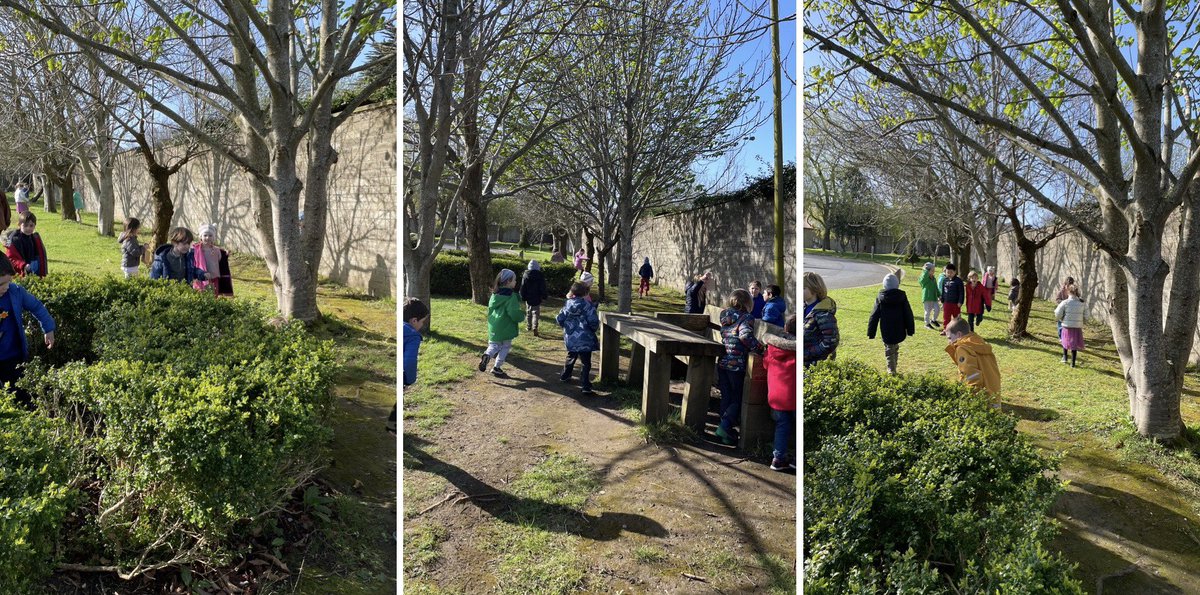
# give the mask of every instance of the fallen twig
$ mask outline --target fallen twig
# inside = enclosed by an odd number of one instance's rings
[[[445,503],[455,497],[457,495],[462,493],[456,490],[446,496],[445,498],[421,511],[414,516],[419,516],[424,514]]]
[[[290,574],[291,572],[285,564],[280,560],[273,555],[269,553],[265,552],[260,552],[259,555],[271,562],[280,569],[284,572]]]
[[[681,572],[681,575],[686,578],[695,581],[707,583],[708,582],[706,578],[690,574],[685,572]]]

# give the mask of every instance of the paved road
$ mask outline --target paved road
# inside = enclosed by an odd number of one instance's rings
[[[884,275],[894,271],[896,267],[891,267],[863,261],[844,259],[808,254],[803,254],[803,268],[805,272],[811,271],[821,275],[829,289],[843,289],[873,285],[880,286]]]

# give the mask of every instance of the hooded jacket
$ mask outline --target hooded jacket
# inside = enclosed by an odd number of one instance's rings
[[[986,288],[994,295],[998,286],[997,276],[991,272],[985,272],[981,280],[982,285]]]
[[[1000,375],[997,362],[992,349],[977,333],[970,332],[947,346],[945,350],[960,370],[960,381],[970,387],[986,391],[994,403],[998,403],[1000,395]]]
[[[767,333],[762,340],[768,345],[762,362],[767,374],[768,403],[771,408],[778,411],[796,411],[796,341],[793,335],[784,333],[779,335]]]
[[[869,339],[875,339],[877,326],[881,332],[883,342],[888,345],[894,345],[903,342],[907,337],[915,334],[915,326],[913,313],[905,292],[900,289],[888,289],[879,291],[874,308],[869,318],[868,330],[867,334]]]
[[[753,307],[750,315],[755,319],[763,319],[763,308],[766,302],[765,298],[762,293],[759,294],[752,297]]]
[[[23,356],[23,359],[27,359],[29,354],[23,315],[25,311],[31,312],[37,320],[44,334],[56,330],[56,323],[42,302],[32,295],[26,289],[15,283],[10,283],[8,291],[11,306],[18,327],[22,331],[17,333]]]
[[[23,278],[26,274],[26,266],[31,263],[36,262],[37,270],[36,275],[40,277],[46,277],[48,265],[45,249],[39,234],[35,232],[31,236],[25,234],[18,229],[12,234],[7,251],[7,255],[19,276]]]
[[[528,269],[523,273],[520,291],[520,295],[523,301],[532,306],[540,306],[542,302],[547,298],[548,292],[543,273],[540,269]]]
[[[600,325],[596,307],[581,297],[569,298],[556,317],[556,321],[564,330],[564,342],[567,351],[573,353],[589,352],[598,351],[600,347],[597,335]]]
[[[650,278],[654,277],[654,274],[652,265],[648,261],[643,263],[639,269],[638,273],[640,278]]]
[[[151,279],[170,279],[170,269],[166,261],[167,255],[173,248],[172,243],[166,243],[155,250],[150,272]],[[206,273],[195,266],[195,256],[190,248],[183,257],[184,267],[184,278],[174,280],[182,280],[189,284],[206,278]]]
[[[923,269],[918,281],[919,284],[922,289],[922,294],[921,301],[926,302],[939,301],[940,293],[938,282],[933,276],[931,270]]]
[[[224,249],[218,247],[219,255],[217,266],[217,276],[210,280],[206,279],[207,275],[201,275],[200,279],[191,281],[193,288],[201,291],[211,289],[215,284],[215,293],[219,296],[233,296],[232,278],[228,260],[228,252]],[[202,243],[195,242],[188,254],[196,268],[201,271],[208,272],[208,265],[203,252]]]
[[[804,321],[803,346],[803,359],[805,367],[826,359],[833,359],[836,354],[836,349],[840,340],[836,317],[836,304],[831,298],[827,297],[817,303],[805,314]]]
[[[782,327],[785,323],[786,319],[787,305],[786,301],[783,297],[775,296],[770,300],[765,302],[762,311],[762,320],[769,323]]]
[[[1014,281],[1011,286],[1008,298],[1010,302],[1016,302],[1018,298],[1020,286],[1019,283]]]
[[[403,367],[403,385],[408,386],[416,382],[417,373],[418,353],[420,344],[423,338],[421,334],[406,322],[403,325],[403,343],[402,347]]]
[[[704,314],[706,305],[706,297],[704,289],[704,282],[700,280],[691,280],[685,287],[685,313],[694,314]]]
[[[518,323],[524,321],[525,316],[519,296],[515,294],[511,288],[499,288],[492,295],[489,301],[488,312],[489,342],[499,343],[512,340],[519,335]]]
[[[992,304],[992,291],[981,283],[978,283],[973,285],[968,283],[965,286],[966,299],[965,304],[965,308],[968,314],[974,314],[978,315],[983,314],[986,307],[990,311]]]
[[[1057,306],[1055,310],[1055,316],[1056,320],[1060,321],[1064,328],[1081,328],[1084,326],[1085,314],[1085,306],[1083,301],[1073,295],[1068,295],[1068,297]]]
[[[952,278],[947,275],[942,286],[942,302],[946,304],[963,304],[966,298],[965,291],[965,284],[961,277],[956,276]]]
[[[754,335],[754,320],[750,313],[733,308],[727,308],[721,312],[719,319],[721,327],[720,331],[722,342],[725,347],[725,354],[718,359],[717,368],[733,371],[741,371],[747,369],[748,353],[759,348],[759,343]]]

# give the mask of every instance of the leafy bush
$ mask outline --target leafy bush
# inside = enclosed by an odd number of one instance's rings
[[[332,405],[331,386],[336,370],[331,344],[312,339],[299,324],[271,326],[259,306],[199,293],[182,284],[140,280],[46,278],[28,284],[32,292],[42,298],[62,329],[54,349],[28,363],[22,385],[36,397],[38,416],[68,424],[82,440],[76,448],[89,465],[83,472],[94,488],[76,514],[84,520],[71,526],[71,554],[112,561],[128,575],[157,565],[226,562],[234,552],[240,534],[252,530],[313,474],[331,434],[326,421]],[[68,353],[75,361],[61,362]]]
[[[457,251],[439,253],[435,258],[431,274],[431,292],[435,295],[470,297],[471,293],[468,259],[464,252]],[[549,296],[563,296],[569,291],[577,272],[571,264],[542,262],[541,269],[546,280]],[[507,268],[517,273],[519,282],[522,273],[526,268],[529,262],[513,258],[492,256],[492,274],[497,276],[502,269]]]
[[[806,561],[805,591],[809,593],[983,593],[1006,592],[1081,593],[1081,587],[1070,577],[1070,565],[1045,547],[1057,530],[1045,513],[1062,487],[1044,473],[1054,465],[1016,432],[1014,419],[994,411],[983,397],[933,375],[886,377],[860,363],[824,362],[806,370],[804,380]]]
[[[77,441],[63,420],[49,418],[26,411],[15,405],[11,397],[0,393],[0,593],[22,593],[34,591],[37,584],[52,571],[54,563],[54,546],[59,540],[61,525],[78,494],[70,486],[71,474],[76,462],[74,445]]]

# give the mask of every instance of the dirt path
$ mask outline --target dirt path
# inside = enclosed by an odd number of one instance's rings
[[[496,568],[507,556],[486,544],[496,542],[496,531],[540,521],[513,514],[524,502],[509,486],[521,474],[551,453],[580,456],[599,478],[599,485],[582,509],[581,524],[563,533],[585,571],[585,579],[575,587],[591,592],[716,593],[762,593],[794,576],[796,475],[771,471],[764,461],[742,460],[743,454],[707,443],[665,446],[646,444],[635,432],[636,425],[602,389],[593,396],[581,396],[578,387],[557,381],[563,351],[556,329],[554,338],[540,339],[537,361],[513,360],[505,367],[512,378],[504,381],[482,373],[445,391],[455,410],[447,425],[419,436],[405,433],[405,453],[417,461],[405,464],[406,528],[423,522],[448,529],[438,551],[438,562],[419,574],[421,584],[452,592],[512,591]],[[449,497],[447,503],[419,513]]]

